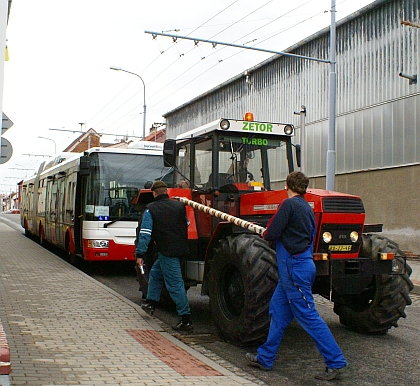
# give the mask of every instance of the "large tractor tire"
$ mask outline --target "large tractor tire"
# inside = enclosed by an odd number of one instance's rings
[[[398,327],[398,321],[401,317],[406,318],[405,310],[406,306],[412,304],[409,293],[413,288],[413,284],[409,277],[412,271],[411,267],[407,264],[405,274],[392,275],[380,274],[376,275],[368,287],[360,295],[349,295],[340,297],[338,301],[334,304],[334,311],[339,317],[341,323],[351,330],[364,334],[384,334],[392,327]],[[405,258],[405,254],[401,251],[396,243],[382,236],[374,234],[363,235],[363,246],[362,257],[370,257],[374,260],[379,252],[391,252],[395,253],[395,258],[399,263],[404,264]]]
[[[215,250],[214,259],[211,266],[209,285],[210,307],[214,323],[223,339],[238,346],[248,346],[257,345],[265,341],[269,326],[268,310],[270,301],[278,280],[278,274],[275,253],[263,239],[256,235],[250,234],[242,234],[240,235],[233,235],[221,240]]]

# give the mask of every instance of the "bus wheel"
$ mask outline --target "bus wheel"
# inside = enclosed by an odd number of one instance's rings
[[[65,255],[64,259],[68,262],[73,265],[77,265],[78,261],[78,260],[77,256],[76,256],[70,252],[70,242],[69,237],[66,237],[65,246]]]
[[[42,227],[40,225],[39,230],[39,243],[41,246],[45,246],[45,239],[43,237]]]

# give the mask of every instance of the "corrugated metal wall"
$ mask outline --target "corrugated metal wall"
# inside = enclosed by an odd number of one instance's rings
[[[419,53],[418,48],[420,29],[401,25],[401,20],[419,21],[419,0],[378,1],[361,12],[339,23],[337,30],[337,163],[336,172],[341,173],[376,168],[396,166],[420,161],[419,143],[420,139],[419,105],[420,83],[410,85],[408,80],[400,77],[398,73],[418,74]],[[307,161],[306,171],[310,176],[324,175],[328,133],[328,64],[287,57],[271,58],[250,72],[252,85],[247,84],[241,75],[200,98],[192,101],[181,108],[167,114],[167,135],[172,137],[221,117],[240,118],[247,111],[253,111],[257,120],[299,124],[299,119],[293,111],[299,111],[302,104],[307,108],[306,127]],[[290,49],[296,54],[325,59],[329,59],[329,31],[322,32]]]

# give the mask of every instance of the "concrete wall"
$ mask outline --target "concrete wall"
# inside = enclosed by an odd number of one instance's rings
[[[416,165],[338,175],[336,177],[336,191],[357,195],[361,197],[364,203],[366,214],[366,223],[382,223],[384,227],[383,235],[397,242],[403,250],[420,254],[420,165]],[[325,177],[320,178],[311,178],[310,187],[325,189]]]

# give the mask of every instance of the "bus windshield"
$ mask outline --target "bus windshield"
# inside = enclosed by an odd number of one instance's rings
[[[112,220],[135,213],[131,201],[137,196],[139,189],[143,189],[147,181],[154,181],[163,177],[167,173],[169,168],[163,166],[163,161],[162,156],[152,155],[130,154],[102,153],[95,153],[90,156],[90,174],[88,178],[84,207],[85,219],[90,220]]]

